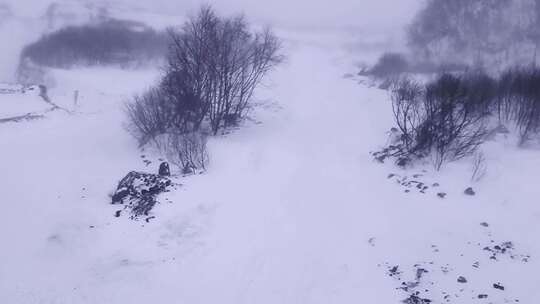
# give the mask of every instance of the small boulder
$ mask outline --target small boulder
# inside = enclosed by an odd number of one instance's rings
[[[464,194],[471,196],[474,196],[476,194],[472,187],[467,188],[464,192]]]
[[[495,283],[494,285],[493,283],[493,288],[498,289],[504,291],[505,289],[505,287],[499,283]]]
[[[161,176],[170,176],[170,168],[168,163],[166,162],[162,162],[159,167],[159,168],[158,174]]]
[[[488,295],[486,294],[479,294],[478,297],[480,299],[484,299],[488,298]]]
[[[467,279],[465,277],[461,276],[459,276],[457,280],[457,282],[462,283],[467,283]]]
[[[438,197],[444,199],[445,198],[447,194],[443,192],[441,192],[437,194]]]
[[[121,204],[131,211],[131,218],[134,219],[140,216],[147,216],[157,202],[157,196],[161,193],[169,191],[169,187],[173,186],[172,182],[168,177],[152,174],[132,171],[125,176],[119,183],[115,192],[111,198],[111,204]],[[119,210],[114,214],[117,218],[121,215],[121,210]]]

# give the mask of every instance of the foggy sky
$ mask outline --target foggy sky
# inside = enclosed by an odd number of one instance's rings
[[[0,20],[0,41],[10,41],[9,44],[0,45],[0,81],[12,80],[18,63],[18,58],[20,51],[24,45],[38,38],[41,34],[43,24],[39,21],[50,4],[54,2],[61,4],[77,4],[72,7],[85,7],[80,5],[101,5],[106,4],[146,13],[156,13],[159,19],[166,23],[172,20],[177,21],[177,16],[184,16],[194,12],[203,4],[210,3],[221,14],[229,15],[243,12],[252,23],[260,25],[270,25],[277,30],[294,31],[302,31],[304,36],[308,32],[315,34],[323,33],[330,38],[343,34],[353,35],[358,42],[368,39],[371,34],[382,36],[381,40],[393,41],[395,37],[403,34],[403,27],[408,24],[419,6],[424,0],[337,0],[331,1],[311,0],[127,0],[0,0],[0,6],[8,7],[14,18],[6,20]]]
[[[55,2],[91,2],[96,3],[117,2],[131,6],[136,6],[151,11],[166,14],[183,15],[187,12],[193,11],[203,3],[210,3],[219,11],[226,14],[235,13],[243,11],[252,20],[276,26],[296,28],[368,28],[372,30],[384,30],[400,28],[409,21],[411,17],[417,9],[422,0],[336,0],[332,1],[314,0],[215,0],[208,1],[194,0],[121,0],[104,1],[100,0],[61,0]],[[45,9],[54,0],[0,0],[0,3],[4,2],[9,4],[17,15],[37,17],[42,14]]]

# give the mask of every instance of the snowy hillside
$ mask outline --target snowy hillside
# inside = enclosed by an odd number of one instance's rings
[[[349,76],[357,72],[355,62],[367,60],[360,54],[347,51],[347,45],[363,44],[341,39],[347,35],[277,29],[285,41],[286,63],[272,73],[266,86],[257,92],[258,105],[247,122],[229,134],[209,139],[211,161],[206,174],[183,177],[175,170],[173,180],[180,185],[170,192],[162,194],[148,221],[114,216],[120,207],[109,202],[119,180],[130,171],[156,173],[164,155],[150,149],[141,150],[125,128],[124,104],[129,98],[154,84],[162,72],[158,69],[124,70],[113,68],[89,68],[50,71],[56,85],[47,92],[51,100],[66,110],[49,112],[43,119],[0,124],[2,209],[5,213],[0,222],[0,303],[403,303],[413,304],[432,303],[537,303],[539,297],[540,244],[536,236],[540,229],[540,189],[533,184],[540,178],[540,154],[536,148],[517,149],[511,139],[500,135],[483,148],[488,162],[485,177],[478,182],[471,182],[471,163],[465,160],[451,164],[438,173],[428,165],[406,170],[374,161],[370,153],[385,145],[393,121],[388,92],[372,86],[366,78]],[[0,117],[47,111],[49,104],[16,88],[9,94],[3,94],[0,86]]]

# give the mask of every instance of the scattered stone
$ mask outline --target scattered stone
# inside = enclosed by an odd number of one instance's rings
[[[499,283],[495,283],[494,285],[493,283],[493,288],[498,289],[504,291],[505,289],[505,287]]]
[[[391,267],[389,270],[389,276],[394,276],[399,275],[402,273],[399,270],[399,266],[396,265],[396,266]]]
[[[432,300],[419,297],[419,296],[414,294],[412,295],[411,295],[403,301],[403,303],[408,304],[428,304],[432,302]]]
[[[416,279],[417,281],[421,280],[422,277],[424,273],[428,273],[429,271],[423,268],[417,268],[416,275]]]
[[[474,196],[476,194],[472,187],[467,188],[464,192],[464,194],[471,196]]]
[[[480,299],[484,299],[488,298],[488,295],[486,294],[479,294],[478,297]]]
[[[467,279],[465,277],[461,276],[459,276],[457,280],[457,282],[462,283],[467,283]]]

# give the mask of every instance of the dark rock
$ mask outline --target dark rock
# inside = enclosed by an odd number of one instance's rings
[[[425,269],[421,268],[418,268],[416,272],[416,279],[417,281],[421,280],[422,277],[424,273],[428,273],[429,271]]]
[[[437,196],[444,199],[445,198],[447,194],[443,192],[441,192],[437,194]]]
[[[409,164],[410,160],[407,158],[401,158],[397,160],[396,165],[400,167],[405,167]]]
[[[484,227],[489,227],[489,224],[485,222],[482,222],[480,225]]]
[[[464,194],[471,196],[474,196],[476,194],[472,187],[467,188],[464,192]]]
[[[488,298],[488,295],[486,294],[479,294],[478,297],[480,299],[484,299]]]
[[[115,192],[112,196],[112,204],[121,204],[125,205],[125,209],[131,209],[131,218],[134,219],[142,215],[148,215],[148,214],[157,202],[156,198],[160,193],[168,191],[168,188],[172,186],[172,182],[168,177],[157,175],[132,171],[123,178],[119,183]],[[119,217],[121,213],[120,209],[114,216]]]
[[[403,301],[403,303],[408,304],[427,304],[432,303],[432,300],[419,297],[418,295],[413,295],[415,294],[411,295]]]
[[[457,282],[462,283],[467,283],[467,279],[465,277],[461,276],[459,276],[457,280]]]
[[[502,290],[504,291],[505,289],[506,288],[499,283],[495,283],[494,285],[493,283],[493,287],[496,289]]]
[[[162,162],[159,167],[159,172],[157,173],[161,176],[170,176],[170,168],[168,163],[166,162]]]

